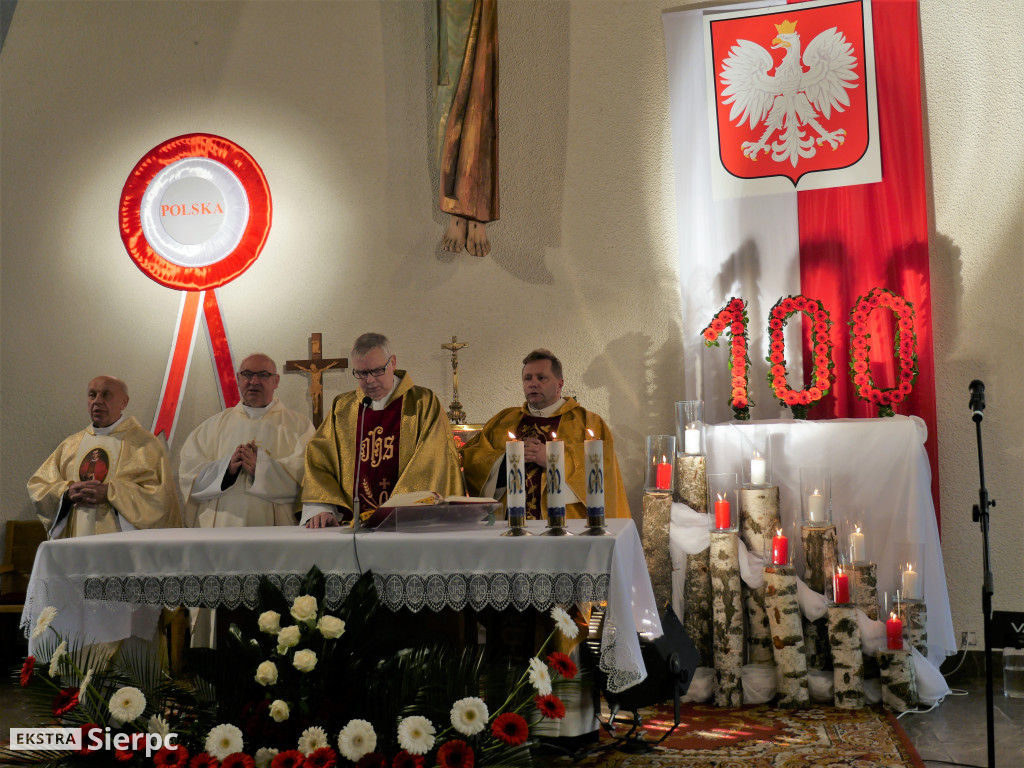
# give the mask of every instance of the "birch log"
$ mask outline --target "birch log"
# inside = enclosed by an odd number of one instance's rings
[[[778,688],[779,696],[778,707],[799,707],[809,703],[806,659],[804,653],[804,637],[799,606],[797,600],[797,581],[794,569],[787,566],[769,566],[764,569],[765,594],[772,634],[774,656],[778,672]]]
[[[712,589],[713,650],[714,656],[715,682],[714,702],[716,706],[733,707],[743,705],[742,673],[744,642],[742,598],[738,558],[738,534],[734,532],[712,532],[710,547],[710,574]]]
[[[873,563],[859,563],[851,566],[848,570],[851,575],[851,599],[870,619],[875,620],[879,619],[877,588],[877,565]]]
[[[863,650],[857,617],[857,607],[852,604],[831,604],[828,609],[829,636],[833,661],[834,697],[835,706],[839,708],[858,708],[865,707]]]
[[[687,556],[684,591],[684,611],[683,624],[685,632],[700,654],[700,666],[713,667],[712,628],[712,597],[710,573],[710,547],[698,553]]]
[[[828,526],[801,526],[801,536],[805,559],[804,581],[811,590],[825,595],[825,585],[831,581],[838,561],[836,528],[833,524]],[[823,619],[815,622],[805,621],[804,626],[808,669],[827,670],[832,668],[831,650],[829,645],[827,620]]]
[[[675,501],[683,503],[689,506],[697,512],[706,512],[708,501],[706,466],[706,457],[702,455],[677,455],[675,462]]]
[[[895,601],[895,607],[897,614],[907,628],[908,642],[924,656],[928,656],[927,645],[928,638],[927,629],[927,604],[920,600],[907,600],[901,599]]]
[[[671,494],[645,491],[642,500],[642,544],[656,603],[660,613],[672,602],[672,565],[669,547],[669,532],[672,498]]]
[[[916,673],[911,653],[907,650],[893,650],[881,649],[876,654],[881,674],[882,705],[897,713],[914,708],[918,702],[918,695]]]
[[[741,488],[741,507],[740,534],[749,551],[768,560],[771,539],[782,526],[779,508],[779,488],[775,486],[760,488]],[[749,663],[772,663],[774,657],[772,649],[771,628],[768,619],[763,586],[753,590],[743,583],[743,597],[747,620],[747,654]]]

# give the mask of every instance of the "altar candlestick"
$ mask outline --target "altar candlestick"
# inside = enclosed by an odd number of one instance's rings
[[[505,444],[506,462],[506,486],[507,492],[506,505],[509,518],[516,517],[525,517],[526,495],[524,442],[518,439],[513,433],[509,432],[509,439]]]
[[[855,532],[850,534],[851,558],[853,562],[865,562],[867,558],[866,555],[866,545],[865,536],[860,530],[859,525]]]
[[[750,482],[754,485],[762,485],[766,483],[766,469],[767,471],[766,459],[762,457],[755,451],[750,463]]]
[[[701,449],[700,430],[696,428],[696,424],[689,424],[684,431],[684,453],[694,455],[701,453]]]
[[[772,564],[777,565],[788,565],[788,538],[782,534],[781,528],[779,529],[776,536],[772,540]]]
[[[590,439],[584,441],[584,451],[587,481],[586,492],[586,504],[588,517],[603,516],[605,503],[603,468],[603,440],[594,439],[594,434],[592,430],[587,430]]]
[[[834,602],[838,604],[845,604],[850,602],[849,576],[841,571],[837,571],[833,577]]]
[[[671,490],[672,482],[672,465],[667,461],[667,457],[663,455],[662,460],[657,466],[656,471],[656,488],[659,490]]]
[[[903,622],[897,617],[895,613],[891,613],[890,618],[886,623],[887,647],[890,650],[903,650]]]
[[[731,527],[731,506],[729,500],[723,497],[723,494],[719,493],[715,505],[715,525],[717,529],[727,529]]]
[[[919,584],[919,574],[913,570],[911,564],[908,563],[907,568],[902,574],[901,585],[902,589],[902,593],[905,599],[920,599]]]
[[[826,516],[826,501],[824,496],[820,493],[818,489],[815,489],[814,493],[808,497],[808,514],[810,522],[825,522]]]

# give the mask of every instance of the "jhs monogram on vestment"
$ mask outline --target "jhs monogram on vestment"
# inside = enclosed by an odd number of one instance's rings
[[[394,449],[394,436],[383,437],[383,427],[377,427],[370,430],[364,438],[360,447],[360,462],[370,461],[370,467],[377,467],[383,462],[392,458]]]

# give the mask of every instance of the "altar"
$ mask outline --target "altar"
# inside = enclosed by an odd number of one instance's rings
[[[151,638],[162,607],[255,607],[260,576],[267,576],[290,599],[297,596],[302,577],[314,564],[325,574],[327,609],[340,606],[361,574],[372,571],[380,600],[391,609],[544,609],[587,602],[607,603],[599,661],[612,692],[622,691],[646,678],[638,632],[655,638],[663,633],[637,530],[631,519],[609,520],[607,536],[545,536],[503,537],[504,525],[479,523],[438,531],[397,532],[289,527],[142,530],[51,541],[40,545],[28,588],[21,626],[30,631],[43,607],[54,606],[59,613],[51,626],[63,637],[78,635],[88,642],[112,641],[132,637]],[[570,532],[580,533],[584,521],[569,521]],[[527,529],[539,535],[544,523],[531,521]],[[38,640],[30,639],[29,653],[34,653]]]

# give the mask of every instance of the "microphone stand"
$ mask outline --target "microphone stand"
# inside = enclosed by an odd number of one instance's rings
[[[359,484],[361,463],[360,458],[361,442],[363,430],[363,422],[366,410],[370,407],[372,401],[369,396],[364,396],[361,402],[360,414],[357,432],[355,463],[355,474],[353,492],[353,520],[352,524],[353,532],[358,531],[361,527],[359,491]]]
[[[992,600],[994,592],[994,578],[991,570],[990,547],[990,522],[989,507],[995,507],[995,501],[989,499],[984,476],[984,469],[981,424],[984,417],[984,384],[976,379],[970,384],[972,417],[975,423],[980,480],[979,503],[973,507],[972,520],[980,523],[983,540],[983,577],[982,600],[984,645],[986,676],[986,711],[988,768],[996,768],[995,755],[994,720],[994,692],[992,638]]]

